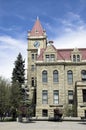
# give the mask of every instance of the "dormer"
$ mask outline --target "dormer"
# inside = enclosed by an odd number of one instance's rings
[[[44,61],[47,62],[52,62],[56,61],[56,55],[57,57],[56,52],[56,50],[54,46],[52,45],[53,43],[53,41],[49,41],[47,45],[47,47],[45,51],[43,57],[44,55]]]
[[[77,49],[79,48],[74,48],[71,54],[71,60],[74,62],[80,62],[81,60],[81,52]]]

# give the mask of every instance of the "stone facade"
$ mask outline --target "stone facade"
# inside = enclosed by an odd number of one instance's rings
[[[56,49],[52,41],[47,41],[47,38],[45,30],[43,30],[41,25],[39,19],[37,19],[33,28],[28,34],[28,69],[27,76],[28,84],[31,94],[31,98],[34,105],[33,106],[34,112],[34,116],[41,117],[53,117],[55,113],[55,109],[57,109],[61,110],[64,116],[86,116],[86,105],[83,101],[83,96],[82,89],[86,90],[86,63],[86,50],[85,48],[79,49],[80,48],[70,49]]]

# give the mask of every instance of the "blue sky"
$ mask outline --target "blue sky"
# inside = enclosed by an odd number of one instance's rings
[[[11,74],[14,66],[14,62],[16,58],[20,51],[21,52],[23,57],[26,61],[26,69],[27,67],[27,31],[32,29],[32,28],[37,17],[38,16],[44,29],[45,29],[48,37],[48,40],[52,40],[54,41],[54,45],[58,48],[73,48],[77,47],[82,48],[86,47],[86,0],[0,0],[0,75],[1,75],[6,78],[11,78]]]

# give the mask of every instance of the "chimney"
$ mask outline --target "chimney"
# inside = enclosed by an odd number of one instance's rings
[[[49,41],[48,44],[48,45],[52,45],[53,43],[53,41]]]

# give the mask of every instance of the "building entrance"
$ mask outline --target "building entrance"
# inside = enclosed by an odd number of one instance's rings
[[[55,109],[54,110],[54,119],[56,120],[60,120],[62,116],[62,115],[61,111],[57,108]]]

